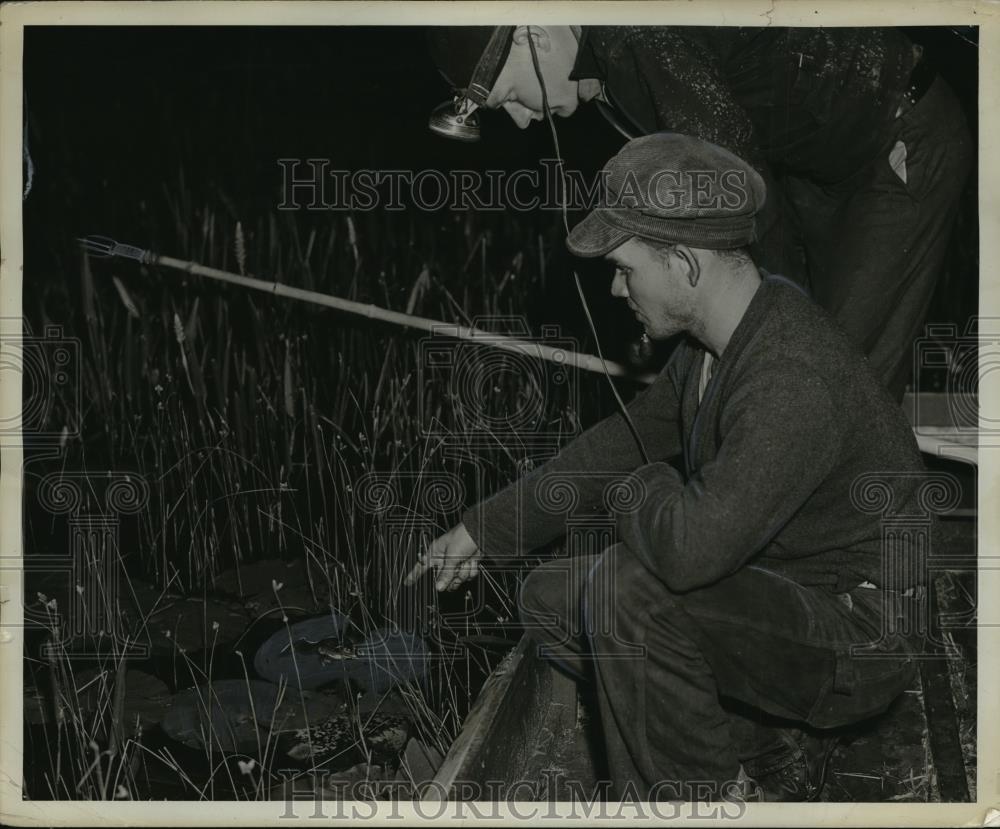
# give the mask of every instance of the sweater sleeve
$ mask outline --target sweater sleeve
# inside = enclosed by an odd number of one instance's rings
[[[680,592],[707,585],[737,570],[760,551],[796,512],[834,468],[839,454],[838,430],[831,397],[823,382],[803,365],[790,361],[769,370],[757,370],[732,391],[722,416],[720,448],[715,458],[698,469],[685,485],[672,467],[654,462],[636,472],[645,487],[645,498],[637,509],[618,518],[619,535],[632,553],[671,589]]]
[[[540,486],[547,477],[555,473],[572,483],[576,497],[575,510],[591,510],[599,508],[606,480],[601,480],[598,473],[633,473],[643,462],[633,436],[621,414],[616,413],[601,421],[568,444],[558,455],[493,496],[467,511],[462,520],[470,534],[487,556],[498,557],[522,555],[553,540],[565,532],[565,514],[544,509]],[[635,397],[627,409],[651,459],[664,460],[678,455],[681,450],[679,415],[679,380],[672,368],[677,361],[673,358],[649,388]]]

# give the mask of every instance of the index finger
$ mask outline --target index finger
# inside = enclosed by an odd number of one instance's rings
[[[432,559],[430,547],[425,544],[424,551],[419,558],[417,563],[411,570],[404,579],[404,586],[410,586],[416,581],[423,576],[432,565]]]
[[[430,566],[429,562],[422,559],[414,566],[404,579],[404,585],[409,586],[423,576]]]
[[[424,553],[406,576],[402,583],[408,587],[412,584],[431,568],[431,558],[430,553]]]

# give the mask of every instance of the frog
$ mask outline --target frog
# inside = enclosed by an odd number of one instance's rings
[[[301,639],[287,645],[282,649],[281,654],[287,653],[294,645],[294,650],[299,653],[318,654],[324,664],[337,661],[360,659],[366,655],[365,649],[349,639],[344,639],[334,636],[315,641]]]

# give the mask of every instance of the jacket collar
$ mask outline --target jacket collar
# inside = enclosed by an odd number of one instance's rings
[[[759,269],[762,277],[761,282],[734,331],[721,357],[717,360],[709,386],[716,386],[724,380],[738,360],[740,355],[756,335],[776,298],[790,287],[805,293],[802,287],[784,277],[770,274],[763,269]],[[706,351],[705,346],[693,338],[689,338],[689,343],[697,355]],[[695,358],[695,362],[700,369],[703,360]]]
[[[769,301],[773,294],[775,283],[770,275],[765,271],[761,270],[761,281],[739,322],[733,332],[716,368],[716,374],[726,364],[732,362],[732,355],[740,353],[745,344],[759,327],[759,323],[765,314]]]
[[[570,80],[578,80],[590,78],[594,78],[604,81],[607,74],[604,67],[598,59],[593,47],[591,37],[590,27],[583,27],[578,47],[578,52],[574,66],[569,76]]]
[[[681,410],[682,422],[687,424],[683,455],[686,470],[688,477],[699,467],[700,453],[704,444],[702,432],[716,422],[715,418],[708,415],[706,411],[713,408],[721,386],[726,383],[741,354],[759,330],[777,294],[786,289],[782,282],[798,287],[783,277],[775,277],[760,268],[762,280],[729,341],[724,352],[715,365],[712,376],[701,402],[698,397],[702,369],[707,351],[703,345],[692,338],[689,342],[694,349],[681,400]]]

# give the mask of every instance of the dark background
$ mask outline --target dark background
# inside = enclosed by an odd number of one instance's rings
[[[484,113],[484,141],[472,146],[434,136],[426,128],[428,113],[450,93],[426,55],[422,31],[412,28],[366,27],[27,27],[25,37],[25,83],[29,149],[34,167],[34,184],[25,205],[25,304],[31,320],[33,303],[47,302],[47,315],[59,322],[58,303],[75,304],[72,294],[53,289],[79,264],[72,238],[94,232],[171,255],[158,247],[159,228],[170,223],[163,194],[183,189],[194,204],[223,203],[237,218],[272,212],[280,199],[281,179],[277,158],[330,158],[332,168],[415,169],[537,168],[539,159],[553,156],[549,130],[541,124],[520,132],[503,112]],[[930,319],[964,324],[976,310],[978,283],[976,187],[973,173],[959,213],[951,250]],[[924,44],[962,101],[973,132],[977,127],[977,29],[936,28],[906,29],[913,39]],[[564,158],[584,172],[595,171],[622,143],[593,107],[584,107],[572,119],[557,119]],[[543,314],[585,337],[568,279],[553,281]],[[552,212],[523,218],[541,227],[554,227],[560,218]],[[324,220],[315,213],[302,221]],[[595,296],[606,296],[603,282]]]

